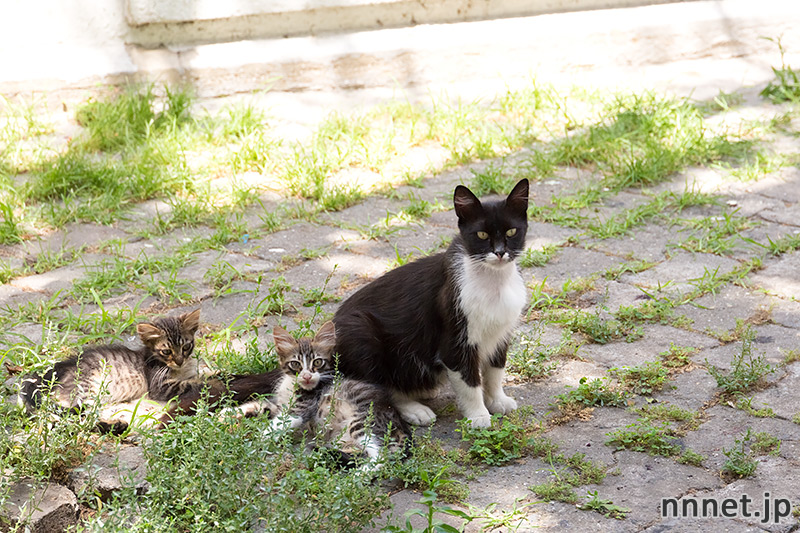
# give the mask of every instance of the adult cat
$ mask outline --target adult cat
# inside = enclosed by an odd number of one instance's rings
[[[468,188],[459,184],[453,193],[459,232],[445,252],[417,260],[386,273],[358,291],[344,302],[333,316],[337,335],[336,351],[340,354],[339,369],[343,375],[385,386],[391,391],[393,403],[406,421],[415,424],[430,424],[436,419],[433,410],[417,401],[429,394],[447,377],[453,387],[461,413],[477,428],[490,425],[491,413],[506,413],[517,408],[516,401],[504,393],[502,386],[507,350],[511,334],[526,303],[526,290],[514,259],[524,250],[527,227],[528,180],[522,179],[505,199],[480,201]]]

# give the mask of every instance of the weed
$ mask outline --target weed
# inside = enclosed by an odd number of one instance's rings
[[[735,407],[744,411],[752,416],[763,418],[772,418],[777,416],[771,407],[756,408],[752,406],[753,397],[739,396],[735,403]]]
[[[667,422],[655,423],[647,419],[639,419],[636,423],[630,424],[624,429],[617,430],[608,434],[610,438],[606,443],[614,446],[618,450],[627,450],[645,452],[651,455],[659,455],[669,457],[680,455],[680,447],[676,444],[674,431]]]
[[[567,386],[567,391],[556,396],[558,406],[562,408],[567,408],[571,406],[581,406],[585,407],[602,406],[623,406],[626,400],[626,393],[614,387],[607,378],[597,378],[589,380],[587,377],[582,377],[579,381],[579,386],[574,388]]]
[[[635,410],[641,415],[641,419],[649,421],[654,420],[674,422],[683,422],[688,424],[692,424],[698,420],[700,415],[695,411],[687,410],[675,405],[658,403],[660,404],[643,405]]]
[[[775,79],[769,82],[765,88],[760,92],[760,96],[776,104],[786,102],[797,102],[800,98],[800,74],[785,63],[785,51],[780,38],[774,38],[765,37],[766,39],[776,43],[779,49],[781,60],[781,67],[778,69],[774,67],[772,69],[775,75]]]
[[[625,515],[630,512],[630,509],[615,505],[614,505],[612,501],[600,498],[597,490],[593,491],[586,491],[590,499],[578,507],[582,510],[588,510],[597,512],[608,518],[623,519],[627,516]]]
[[[610,280],[617,280],[623,275],[627,273],[633,274],[645,271],[653,267],[656,263],[651,262],[644,260],[633,260],[608,269],[603,274],[603,278]]]
[[[652,362],[647,362],[642,365],[632,367],[614,368],[610,369],[609,373],[618,379],[622,390],[629,391],[635,394],[649,395],[663,388],[666,383],[669,373],[668,369],[663,366],[661,362],[656,361]]]
[[[532,485],[528,488],[546,501],[557,501],[574,504],[578,501],[578,497],[572,485],[562,480],[551,480],[543,484]]]
[[[561,345],[555,348],[544,345],[541,341],[541,333],[537,336],[521,334],[516,342],[512,343],[512,347],[508,355],[507,368],[509,372],[531,380],[541,379],[551,374],[556,369],[556,363],[551,362],[550,358],[561,350]],[[562,340],[562,344],[567,341]]]
[[[755,334],[748,325],[743,335],[742,347],[738,354],[734,354],[730,373],[723,374],[721,370],[707,362],[709,372],[717,382],[717,386],[721,388],[726,395],[739,395],[750,391],[759,386],[763,383],[765,376],[775,371],[775,368],[766,362],[763,355],[753,357],[752,350],[752,344]]]
[[[441,471],[435,476],[430,479],[427,473],[423,473],[426,482],[430,487],[417,502],[425,508],[421,509],[416,508],[406,511],[405,516],[406,520],[403,526],[388,525],[383,528],[381,532],[392,533],[420,533],[437,532],[458,533],[458,529],[445,522],[438,516],[442,515],[454,517],[462,521],[462,532],[464,526],[474,520],[476,517],[463,511],[451,507],[437,502],[438,494],[436,490],[450,482],[441,478]],[[414,516],[422,517],[424,527],[418,528],[411,523]]]
[[[599,312],[593,313],[589,313],[576,309],[566,313],[559,321],[563,323],[566,328],[573,332],[581,333],[585,335],[594,342],[600,344],[605,344],[611,341],[619,339],[624,339],[629,343],[643,336],[640,328],[627,325],[620,321],[615,319],[605,319],[601,318]]]
[[[558,250],[558,246],[550,244],[542,245],[542,250],[537,250],[530,248],[525,250],[518,260],[518,264],[523,268],[537,267],[541,267],[547,264],[551,260]]]
[[[754,458],[749,448],[752,438],[751,430],[749,427],[741,439],[735,439],[734,446],[729,449],[722,448],[722,452],[727,458],[722,468],[722,473],[735,478],[745,478],[755,473],[758,463]]]
[[[472,459],[480,461],[492,466],[498,466],[521,456],[522,452],[528,445],[531,438],[526,429],[512,421],[507,417],[501,419],[501,415],[493,415],[491,426],[487,428],[473,428],[466,419],[460,420],[458,430],[462,435],[462,440],[471,443],[468,453]]]
[[[669,350],[660,353],[664,366],[674,369],[689,367],[692,363],[690,357],[699,351],[699,349],[692,347],[680,347],[671,342]]]
[[[254,305],[249,306],[251,317],[262,317],[268,315],[282,314],[289,304],[286,302],[285,295],[291,288],[288,284],[283,276],[278,276],[270,281],[270,285],[265,296]]]
[[[752,441],[750,448],[753,453],[757,455],[766,455],[779,456],[781,445],[781,440],[778,438],[766,432],[756,432],[752,437]]]
[[[706,458],[706,457],[693,451],[689,449],[685,449],[681,455],[675,460],[680,463],[698,467],[702,467],[702,463]]]

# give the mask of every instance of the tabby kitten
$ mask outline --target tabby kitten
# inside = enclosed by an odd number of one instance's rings
[[[27,376],[22,385],[20,395],[23,402],[29,407],[38,407],[41,402],[43,393],[48,389],[58,405],[65,408],[79,408],[96,401],[101,405],[101,420],[119,410],[119,406],[127,402],[136,401],[146,396],[156,402],[165,402],[199,387],[201,382],[197,379],[197,361],[193,357],[194,337],[199,325],[200,308],[191,312],[175,317],[158,318],[149,323],[137,324],[137,332],[144,346],[136,351],[120,345],[93,346],[86,349],[79,355],[57,363],[42,376]]]
[[[338,334],[336,348],[340,356],[339,369],[344,376],[377,384],[391,390],[393,403],[406,421],[416,424],[431,424],[435,419],[434,411],[417,400],[429,395],[447,378],[453,387],[461,413],[477,428],[490,425],[491,413],[507,413],[517,408],[516,401],[505,394],[502,387],[507,350],[511,334],[526,303],[526,290],[514,259],[524,250],[527,227],[528,180],[522,179],[505,199],[480,201],[467,187],[458,185],[453,193],[459,232],[445,252],[417,260],[390,271],[359,290],[341,305],[333,319]]]
[[[282,411],[272,422],[273,428],[287,427],[312,431],[327,444],[334,444],[340,452],[349,455],[366,454],[371,462],[364,465],[365,470],[373,468],[387,437],[397,444],[404,440],[406,426],[391,404],[389,395],[380,386],[353,379],[336,379],[334,355],[336,336],[334,324],[327,321],[313,339],[303,338],[296,340],[284,328],[276,327],[273,333],[283,379],[277,385],[274,402]]]

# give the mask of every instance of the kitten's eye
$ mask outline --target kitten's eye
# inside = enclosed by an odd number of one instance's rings
[[[517,233],[517,229],[516,228],[512,228],[506,231],[506,236],[508,237],[512,237]]]
[[[172,354],[171,350],[167,349],[161,349],[163,350],[159,350],[159,352],[162,356],[167,357],[171,355]]]
[[[299,372],[302,370],[302,366],[300,362],[296,361],[290,361],[287,366],[291,371],[295,372]]]
[[[478,238],[482,240],[487,240],[489,237],[488,233],[483,231],[478,231],[477,234]]]
[[[184,353],[188,353],[192,351],[193,347],[193,345],[191,344],[185,344],[182,349]]]
[[[325,364],[325,360],[321,358],[317,358],[313,360],[312,367],[314,369],[318,369],[322,368]]]

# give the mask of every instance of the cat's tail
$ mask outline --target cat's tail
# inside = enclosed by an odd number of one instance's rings
[[[205,389],[195,388],[180,396],[177,402],[166,414],[162,416],[160,426],[164,426],[171,422],[178,414],[194,414],[202,397],[206,397],[212,412],[218,409],[223,405],[222,399],[227,396],[234,405],[240,405],[262,396],[269,396],[273,395],[283,375],[279,368],[265,373],[249,375],[234,375],[227,379],[210,379]]]

